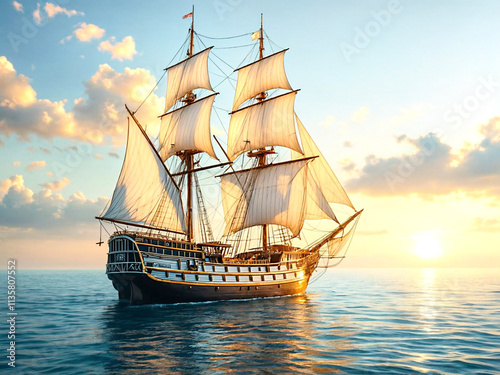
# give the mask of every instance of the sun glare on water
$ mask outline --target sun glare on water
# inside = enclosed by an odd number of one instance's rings
[[[442,246],[439,240],[434,233],[424,233],[418,235],[414,237],[415,242],[414,253],[418,256],[423,259],[434,259],[442,255]]]

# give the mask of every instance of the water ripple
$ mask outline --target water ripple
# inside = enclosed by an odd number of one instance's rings
[[[307,295],[286,298],[192,304],[144,306],[129,306],[118,303],[113,289],[103,273],[93,271],[19,272],[18,321],[16,328],[17,367],[12,374],[138,374],[275,374],[497,374],[500,367],[500,273],[496,270],[351,270],[336,269],[309,287]]]

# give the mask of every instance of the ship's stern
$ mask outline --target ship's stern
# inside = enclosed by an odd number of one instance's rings
[[[125,300],[130,301],[131,297],[134,292],[134,287],[133,280],[144,273],[144,268],[141,256],[137,248],[134,235],[125,233],[115,233],[110,238],[108,242],[109,246],[108,259],[106,267],[106,273],[108,277],[112,282],[113,286],[118,292],[120,300]]]

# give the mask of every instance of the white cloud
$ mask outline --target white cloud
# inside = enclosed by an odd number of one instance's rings
[[[1,199],[6,195],[10,188],[11,187],[16,185],[20,186],[24,186],[24,179],[22,175],[16,175],[4,180],[0,181],[0,199]]]
[[[88,128],[99,124],[104,133],[112,135],[125,135],[126,117],[124,106],[126,102],[132,108],[139,105],[144,99],[151,88],[156,84],[156,80],[147,70],[139,68],[135,69],[125,68],[123,73],[117,72],[108,65],[103,63],[89,81],[84,82],[86,97],[77,99],[73,109],[75,119],[79,125]],[[159,121],[157,117],[162,111],[162,104],[160,98],[153,93],[143,106],[138,114],[139,119],[144,126],[148,125],[148,131],[156,132]]]
[[[78,15],[84,15],[84,13],[83,12],[79,12],[75,10],[69,10],[58,5],[56,5],[52,3],[46,3],[44,8],[49,18],[53,18],[58,14],[64,14],[69,17],[70,17]]]
[[[101,65],[95,74],[87,81],[83,83],[85,90],[84,96],[75,100],[71,111],[66,110],[67,100],[55,102],[45,99],[38,99],[36,91],[31,86],[27,77],[17,73],[13,66],[4,56],[0,56],[0,132],[7,136],[15,134],[25,141],[29,140],[29,135],[33,134],[46,139],[51,139],[55,137],[69,138],[96,143],[106,143],[105,136],[111,136],[114,144],[120,144],[125,138],[126,115],[124,107],[125,102],[132,108],[137,107],[155,84],[156,80],[148,70],[125,68],[123,73],[115,71],[107,64]],[[138,114],[140,121],[154,133],[157,129],[159,121],[157,117],[162,111],[161,99],[153,93],[145,103]]]
[[[42,23],[43,19],[41,16],[40,4],[38,2],[37,7],[37,8],[33,13],[33,18],[36,24],[37,23],[39,25]]]
[[[415,151],[411,153],[384,158],[380,158],[374,155],[369,155],[359,177],[352,179],[346,183],[347,190],[363,192],[367,194],[378,196],[389,195],[415,195],[426,197],[462,192],[473,195],[500,197],[500,170],[498,160],[500,160],[500,117],[494,117],[486,124],[479,126],[479,130],[483,138],[480,142],[463,149],[458,154],[435,134],[431,133],[415,139],[404,136],[400,137],[400,141],[409,143],[415,147]]]
[[[116,42],[115,37],[112,37],[111,39],[101,42],[99,46],[99,51],[108,52],[112,53],[112,59],[118,59],[119,61],[128,60],[132,60],[134,55],[137,53],[135,46],[135,42],[132,36],[125,36],[121,42]]]
[[[24,185],[24,181],[22,175],[16,175],[0,182],[0,224],[3,228],[32,230],[58,236],[74,235],[79,229],[95,225],[94,217],[106,206],[107,198],[100,198],[95,201],[88,199],[80,192],[75,193],[65,200],[61,194],[54,194],[51,190],[46,188],[36,193]],[[6,232],[15,234],[16,230]],[[65,228],[73,228],[69,232]]]
[[[334,116],[327,116],[327,117],[324,121],[320,122],[320,126],[326,129],[330,128],[333,125],[335,118]]]
[[[58,5],[51,3],[46,2],[44,8],[45,13],[49,19],[53,18],[59,14],[63,14],[69,17],[79,15],[83,15],[85,13],[74,10],[69,10]],[[37,8],[33,13],[33,17],[35,21],[40,26],[44,20],[42,16],[40,4],[38,2]]]
[[[13,65],[9,62],[5,56],[0,56],[0,107],[28,106],[32,104],[36,101],[36,93],[30,85],[29,82],[29,78],[21,74],[17,76]]]
[[[469,230],[477,232],[485,232],[496,233],[496,234],[500,233],[500,219],[496,218],[490,218],[476,217],[473,221],[471,228]]]
[[[79,28],[74,31],[75,36],[81,41],[84,42],[88,42],[92,40],[93,39],[98,39],[102,38],[105,33],[105,30],[93,24],[91,24],[81,23]]]
[[[363,122],[366,118],[370,112],[368,108],[363,106],[356,112],[352,115],[351,119],[356,122]]]
[[[34,161],[30,163],[26,168],[27,171],[33,171],[41,169],[45,167],[46,166],[46,162],[44,161]]]
[[[24,13],[24,11],[22,3],[20,3],[14,0],[13,3],[14,8],[19,12]]]
[[[53,181],[42,184],[40,185],[46,189],[53,191],[58,191],[63,189],[71,182],[67,177],[63,177],[61,180]]]
[[[23,206],[32,204],[34,200],[34,194],[32,190],[28,189],[22,185],[17,184],[10,187],[6,194],[3,196],[1,204],[4,206],[7,212],[11,212],[22,207]],[[7,221],[8,226],[9,221]]]
[[[348,172],[355,170],[356,166],[356,164],[349,158],[345,158],[341,160],[340,160],[339,164],[341,165],[342,169]]]
[[[73,35],[81,42],[89,42],[94,39],[99,39],[103,37],[105,33],[105,30],[93,24],[88,24],[84,22],[77,25],[80,27],[72,32],[74,33],[70,35],[61,40],[61,44],[72,39]]]
[[[61,44],[63,44],[72,39],[73,35],[72,34],[67,36],[61,40],[60,41]]]

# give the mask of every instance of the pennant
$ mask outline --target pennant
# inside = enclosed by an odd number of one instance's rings
[[[253,34],[252,32],[251,38],[252,40],[256,40],[256,39],[260,38],[260,30],[257,31],[256,30]]]
[[[183,16],[183,19],[185,19],[193,16],[193,13],[191,12]]]

